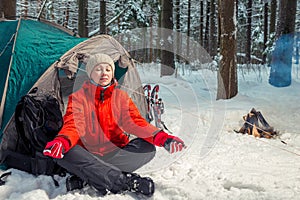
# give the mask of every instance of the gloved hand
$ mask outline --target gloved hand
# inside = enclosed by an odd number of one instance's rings
[[[163,131],[161,131],[157,133],[154,138],[154,144],[157,146],[161,146],[165,148],[168,152],[172,154],[173,153],[181,151],[185,146],[184,142],[179,138],[175,136],[171,135],[168,134]]]
[[[69,140],[63,137],[56,137],[55,139],[47,143],[45,149],[44,148],[43,153],[45,156],[49,156],[54,158],[59,159],[63,158],[65,152],[66,153],[70,148],[70,144]]]

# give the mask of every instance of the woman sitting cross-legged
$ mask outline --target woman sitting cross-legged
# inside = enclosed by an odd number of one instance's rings
[[[155,146],[163,147],[171,153],[183,150],[184,143],[180,138],[168,134],[147,122],[140,114],[138,109],[126,92],[118,88],[117,83],[113,76],[115,68],[113,60],[107,54],[95,54],[91,55],[86,65],[86,70],[89,78],[79,90],[70,95],[66,112],[64,116],[64,123],[63,127],[56,138],[52,141],[48,142],[43,152],[46,155],[54,158],[60,166],[64,168],[98,190],[103,196],[109,191],[113,193],[121,193],[125,191],[129,191],[138,193],[149,196],[153,195],[154,191],[154,182],[148,177],[143,177],[133,172],[152,160],[156,151]],[[128,134],[136,135],[135,139],[129,140]]]

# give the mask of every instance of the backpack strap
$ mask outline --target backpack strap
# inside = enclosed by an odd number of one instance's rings
[[[56,174],[61,176],[65,176],[66,170],[61,167],[55,162],[54,162],[53,158],[45,156],[41,153],[40,152],[36,152],[34,156],[26,155],[16,152],[8,150],[7,149],[4,153],[4,161],[7,165],[9,168],[13,168],[28,172],[34,175],[51,175]]]
[[[31,95],[33,95],[37,93],[38,89],[39,88],[35,87],[26,95],[24,95],[18,103],[15,109],[15,116],[14,114],[15,121],[15,125],[17,132],[20,137],[19,136],[17,139],[17,147],[19,144],[19,140],[21,136],[21,139],[25,142],[23,142],[27,152],[31,152],[32,155],[34,155],[33,149],[31,146],[31,141],[26,137],[24,127],[25,127],[24,120],[22,113],[24,109],[24,104],[27,98],[28,99],[29,97],[30,101],[32,99]]]
[[[13,173],[11,171],[3,173],[0,177],[0,186],[4,185],[6,183],[4,182],[6,181],[2,180]]]
[[[10,168],[13,168],[28,172],[31,172],[32,169],[31,164],[31,156],[22,154],[18,152],[12,151],[7,149],[7,150],[4,151],[4,161],[6,165]]]
[[[19,143],[20,136],[23,141],[24,141],[24,145],[26,148],[27,152],[31,152],[31,150],[30,141],[26,138],[25,134],[23,121],[22,116],[22,112],[24,105],[24,97],[22,97],[22,98],[17,105],[15,111],[15,116],[14,114],[15,120],[15,126],[19,137],[17,139],[17,145],[18,147]]]

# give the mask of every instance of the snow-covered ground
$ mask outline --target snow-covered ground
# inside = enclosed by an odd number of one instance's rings
[[[224,199],[240,200],[245,199],[277,200],[288,199],[296,200],[300,198],[300,91],[300,78],[294,66],[292,86],[279,89],[268,84],[269,68],[260,66],[260,70],[239,69],[239,95],[229,100],[215,100],[217,88],[217,72],[208,70],[190,71],[192,70],[178,71],[178,77],[159,77],[159,66],[152,64],[139,66],[139,70],[143,83],[160,84],[160,94],[165,104],[165,112],[162,117],[168,128],[185,141],[187,148],[181,153],[173,155],[168,154],[164,149],[158,148],[156,157],[147,165],[137,171],[142,175],[149,176],[156,182],[156,191],[152,199],[162,200],[171,199],[175,200]],[[54,177],[60,182],[60,187],[56,188],[51,177],[43,176],[36,177],[14,169],[12,175],[7,178],[7,183],[0,187],[0,199],[20,200],[37,199],[43,200],[54,199],[58,200],[81,199],[140,199],[133,194],[113,195],[108,195],[104,197],[98,197],[93,189],[86,187],[82,190],[66,193],[64,177]],[[280,132],[280,137],[275,139],[262,139],[247,135],[238,134],[234,132],[242,126],[242,116],[248,113],[253,108],[260,110],[270,125]]]

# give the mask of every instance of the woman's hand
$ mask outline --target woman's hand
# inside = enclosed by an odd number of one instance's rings
[[[46,156],[50,156],[50,157],[58,159],[62,159],[64,155],[70,148],[70,143],[67,138],[61,137],[56,137],[55,139],[47,143],[45,149],[43,150],[43,154]]]
[[[183,148],[185,148],[185,144],[184,144],[183,140],[182,140],[178,137],[171,135],[168,134],[163,131],[159,131],[154,137],[154,144],[157,146],[161,146],[165,148],[168,152],[172,154],[173,153],[177,152],[182,151]]]

